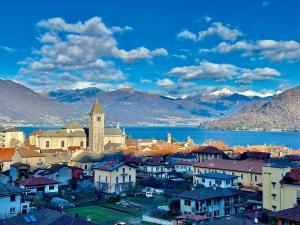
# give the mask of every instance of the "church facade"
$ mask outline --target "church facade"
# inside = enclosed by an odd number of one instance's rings
[[[125,131],[118,127],[114,128],[105,128],[105,114],[97,99],[88,115],[88,120],[89,128],[87,133],[84,127],[77,122],[71,122],[59,130],[55,130],[39,131],[34,133],[30,135],[29,139],[29,143],[43,150],[56,150],[58,149],[67,150],[71,148],[77,147],[81,149],[86,149],[91,152],[100,153],[118,148],[123,148],[125,145],[125,138],[126,136]]]

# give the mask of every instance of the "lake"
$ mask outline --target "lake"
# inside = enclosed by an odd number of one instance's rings
[[[264,144],[271,145],[283,145],[292,149],[300,149],[300,132],[268,132],[262,131],[258,132],[254,131],[228,131],[208,130],[202,129],[195,127],[125,127],[126,131],[131,137],[136,139],[140,138],[145,139],[153,137],[157,139],[166,139],[166,135],[169,131],[177,141],[183,141],[189,136],[193,139],[195,143],[201,144],[206,140],[221,140],[230,145],[230,146],[239,145],[260,145]],[[34,131],[38,130],[59,129],[54,127],[22,127],[18,128],[22,130],[28,135]]]

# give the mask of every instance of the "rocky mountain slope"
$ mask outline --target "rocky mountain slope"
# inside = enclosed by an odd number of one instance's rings
[[[201,126],[212,129],[221,129],[228,130],[228,129],[239,130],[300,130],[300,87],[295,87],[284,92],[276,96],[269,100],[261,100],[255,103],[248,105],[244,106],[239,112],[229,117],[208,122],[204,122]]]

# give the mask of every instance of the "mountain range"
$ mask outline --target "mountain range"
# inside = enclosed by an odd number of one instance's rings
[[[201,124],[201,126],[211,129],[234,130],[271,130],[275,131],[279,130],[294,131],[300,131],[300,87],[295,87],[279,94],[275,96],[268,100],[262,99],[251,104],[245,105],[239,112],[224,118],[211,121],[207,121]]]
[[[128,88],[111,91],[106,91],[96,88],[92,88],[69,90],[58,90],[45,93],[37,92],[25,86],[9,80],[0,80],[0,126],[45,125],[61,125],[70,120],[77,120],[85,124],[87,123],[87,114],[92,106],[97,97],[106,113],[106,119],[107,125],[115,125],[118,121],[123,125],[149,125],[166,125],[170,126],[189,125],[199,125],[205,128],[211,129],[234,130],[300,130],[300,87],[293,88],[281,93],[276,93],[272,96],[271,92],[262,94],[251,91],[245,92],[235,92],[225,88],[214,92],[174,99],[166,96]]]

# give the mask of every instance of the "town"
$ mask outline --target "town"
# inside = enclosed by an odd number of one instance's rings
[[[75,121],[70,121],[62,129],[33,131],[27,138],[24,132],[16,128],[2,129],[0,135],[0,225],[25,225],[29,224],[54,225],[130,224],[192,225],[207,224],[292,224],[300,224],[300,161],[299,152],[280,146],[239,146],[231,147],[220,141],[207,141],[201,144],[196,143],[188,136],[184,142],[178,142],[167,132],[165,140],[145,139],[132,139],[126,133],[126,129],[119,127],[105,127],[105,113],[97,99],[87,116],[88,128]]]

